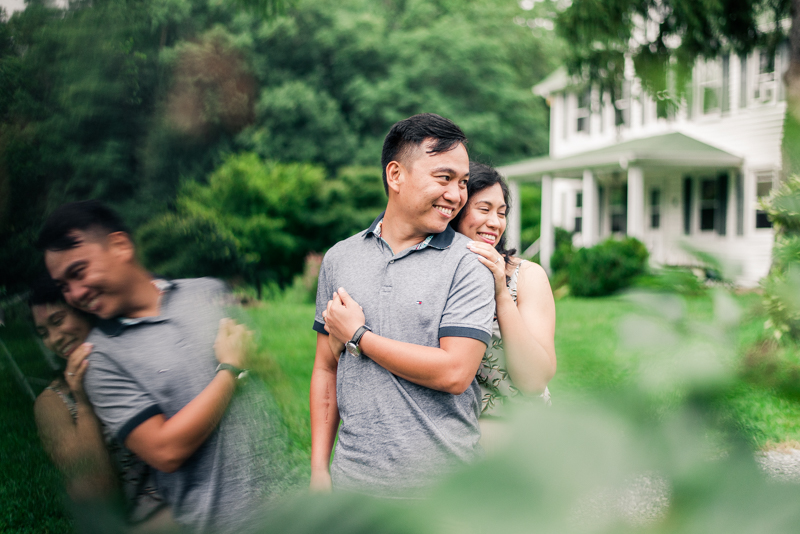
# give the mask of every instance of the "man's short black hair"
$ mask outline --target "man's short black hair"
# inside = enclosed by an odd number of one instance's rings
[[[450,120],[432,113],[421,113],[405,119],[394,124],[387,135],[384,141],[381,160],[383,181],[385,190],[388,196],[388,182],[386,172],[387,165],[392,161],[396,161],[409,154],[411,150],[419,146],[427,139],[433,139],[434,143],[426,153],[435,154],[449,151],[459,144],[466,145],[467,139],[462,130]]]
[[[68,203],[59,207],[48,217],[40,231],[36,245],[40,250],[59,251],[71,249],[78,245],[78,240],[72,235],[74,231],[101,231],[106,235],[120,231],[130,234],[129,230],[117,213],[98,200],[87,200]]]

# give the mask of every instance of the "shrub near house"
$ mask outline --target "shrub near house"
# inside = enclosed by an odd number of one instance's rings
[[[578,249],[568,267],[568,275],[571,294],[575,296],[590,297],[609,295],[618,290],[629,286],[634,278],[642,274],[646,271],[649,254],[644,244],[632,237],[627,237],[621,240],[609,239],[593,247]]]

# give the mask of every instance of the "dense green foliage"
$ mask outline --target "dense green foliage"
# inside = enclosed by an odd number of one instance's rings
[[[613,95],[625,78],[624,74],[626,57],[632,58],[636,71],[650,93],[664,103],[666,99],[676,105],[684,95],[694,62],[698,58],[712,58],[724,52],[745,53],[757,46],[771,46],[773,50],[786,35],[780,21],[788,16],[791,3],[787,0],[719,0],[707,2],[697,2],[690,0],[610,0],[599,2],[592,0],[575,0],[557,17],[557,31],[570,42],[566,60],[569,71],[600,84]]]
[[[592,247],[578,249],[568,266],[570,293],[575,296],[590,297],[609,295],[621,289],[629,286],[636,276],[643,274],[647,267],[647,262],[649,254],[644,244],[632,237],[627,237],[621,240],[609,239]]]
[[[0,216],[0,286],[16,291],[41,268],[39,254],[30,247],[45,215],[64,201],[98,197],[119,210],[134,229],[150,224],[139,236],[148,239],[158,225],[166,231],[164,213],[180,211],[178,193],[203,186],[228,163],[229,154],[253,153],[264,161],[315,165],[325,198],[308,199],[286,210],[304,210],[299,226],[276,219],[267,223],[279,229],[290,255],[285,269],[264,263],[263,251],[239,246],[243,264],[260,266],[246,276],[262,276],[283,283],[301,268],[305,252],[326,250],[337,238],[356,232],[375,202],[364,205],[340,201],[355,190],[341,169],[356,165],[377,166],[383,137],[393,122],[419,112],[436,112],[455,120],[469,135],[471,156],[494,165],[547,152],[547,107],[530,93],[530,87],[557,65],[561,44],[554,36],[513,21],[524,12],[513,0],[482,0],[466,4],[443,0],[410,0],[405,2],[241,0],[238,4],[196,0],[107,0],[71,3],[67,10],[52,9],[49,3],[33,0],[25,10],[0,23]],[[324,226],[324,220],[332,229],[315,237],[304,233]],[[223,221],[207,217],[190,225],[218,224]],[[247,238],[235,233],[227,235],[243,246]],[[212,258],[208,274],[221,272]],[[191,252],[192,256],[211,254],[209,249]]]
[[[156,274],[170,278],[179,278],[205,276],[229,278],[239,273],[242,261],[235,238],[214,220],[200,215],[193,215],[182,217],[172,213],[166,213],[139,228],[136,234],[136,242],[140,243],[139,252],[143,264]]]
[[[149,234],[142,236],[144,242],[148,237],[167,242],[179,227],[197,228],[197,221],[206,221],[211,230],[208,242],[192,249],[192,261],[185,264],[186,269],[193,270],[192,263],[201,265],[210,260],[229,276],[239,271],[260,291],[262,281],[288,283],[294,275],[302,271],[303,260],[310,251],[321,250],[361,229],[367,227],[380,212],[385,200],[379,168],[342,168],[336,179],[326,181],[324,168],[310,164],[292,163],[286,164],[264,161],[253,153],[241,153],[228,157],[210,177],[207,184],[190,181],[185,182],[177,198],[178,216],[168,215],[165,220],[175,220],[175,224],[148,225]],[[152,269],[159,271],[159,265],[172,262],[168,255],[161,257],[150,255]],[[184,276],[190,276],[192,272],[179,272]],[[180,250],[180,244],[176,243],[176,251]]]
[[[789,179],[779,187],[773,190],[769,198],[764,201],[762,207],[767,212],[775,231],[775,242],[773,250],[773,263],[769,273],[762,281],[764,292],[764,303],[769,316],[766,326],[778,341],[785,335],[792,341],[800,342],[800,275],[800,176],[795,175]]]
[[[520,239],[521,243],[520,254],[539,238],[540,234],[541,212],[541,185],[537,183],[521,183],[519,186],[519,199],[513,199],[512,209],[516,210],[520,210],[521,234]]]

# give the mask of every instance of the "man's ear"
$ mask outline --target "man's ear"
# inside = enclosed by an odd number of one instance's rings
[[[386,168],[386,172],[388,188],[395,193],[399,193],[400,186],[405,180],[406,170],[402,164],[396,161],[391,161]]]
[[[135,258],[135,247],[128,233],[120,231],[108,234],[107,239],[108,246],[115,256],[123,262],[132,262]]]

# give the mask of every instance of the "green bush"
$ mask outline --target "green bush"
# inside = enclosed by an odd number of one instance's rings
[[[550,265],[552,273],[558,273],[566,271],[575,254],[575,250],[572,241],[572,233],[562,228],[555,228],[555,249],[550,260]]]
[[[621,240],[609,239],[591,248],[582,248],[577,251],[568,266],[570,290],[572,295],[588,297],[608,295],[618,290],[629,286],[635,277],[645,273],[649,254],[644,244],[632,237],[628,237]]]
[[[242,267],[235,240],[212,220],[199,216],[183,216],[170,213],[160,217],[141,227],[136,234],[136,239],[143,264],[154,273],[171,278],[181,278],[205,276],[228,278],[236,275]]]

